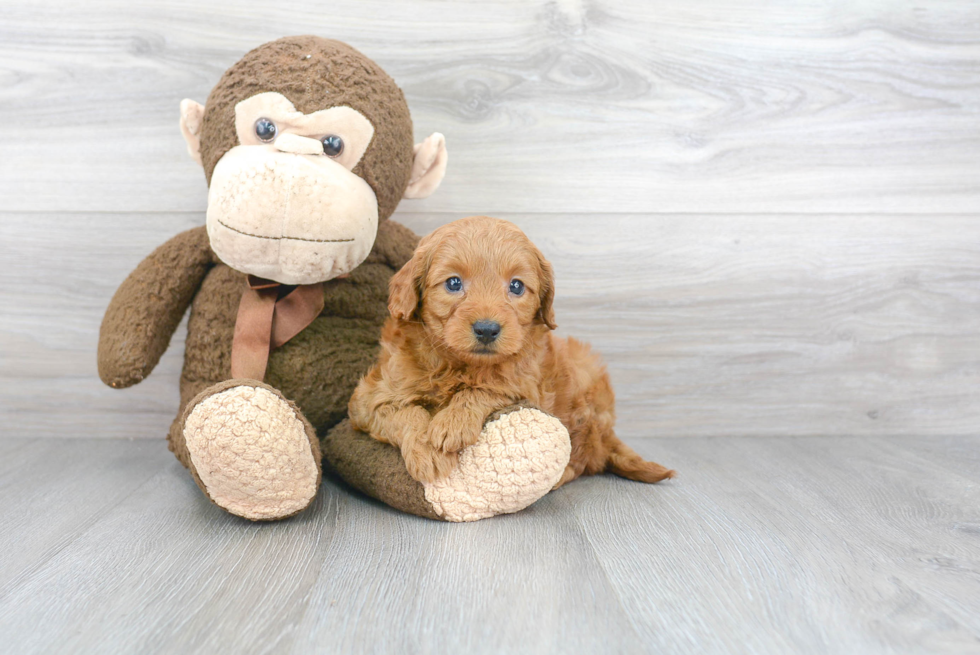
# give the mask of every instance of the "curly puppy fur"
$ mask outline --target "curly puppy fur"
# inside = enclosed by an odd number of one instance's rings
[[[380,360],[360,382],[348,406],[353,427],[400,448],[410,475],[426,483],[447,475],[455,465],[458,451],[476,442],[487,416],[500,407],[517,402],[528,402],[557,417],[570,430],[572,458],[556,488],[580,476],[608,471],[632,480],[653,483],[674,476],[674,471],[644,460],[614,434],[614,395],[605,367],[588,345],[574,339],[555,337],[553,270],[541,253],[517,227],[507,221],[486,217],[468,217],[443,226],[422,240],[412,258],[390,281],[389,311],[391,315],[382,331]]]

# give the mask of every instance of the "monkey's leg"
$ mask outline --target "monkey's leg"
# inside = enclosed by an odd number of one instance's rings
[[[545,495],[555,484],[568,462],[570,447],[568,431],[557,418],[524,404],[517,404],[498,410],[487,417],[479,439],[460,453],[458,466],[447,476],[432,483],[420,482],[409,474],[399,449],[354,429],[349,421],[343,421],[328,432],[321,443],[326,464],[351,485],[399,510],[425,517],[449,521],[472,521],[521,510]]]
[[[295,515],[307,507],[316,495],[321,479],[319,443],[313,428],[296,406],[273,387],[256,381],[239,379],[222,382],[209,387],[188,403],[181,418],[182,429],[172,431],[172,437],[183,443],[176,444],[175,452],[187,454],[185,462],[199,486],[214,503],[231,513],[254,521],[275,520]]]

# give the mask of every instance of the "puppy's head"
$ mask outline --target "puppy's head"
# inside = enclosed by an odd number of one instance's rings
[[[390,285],[389,312],[398,320],[420,322],[436,342],[464,361],[477,362],[499,359],[518,353],[538,326],[556,328],[553,311],[554,281],[552,268],[541,253],[517,227],[506,221],[485,217],[468,217],[441,227],[422,240],[412,259],[392,279]]]

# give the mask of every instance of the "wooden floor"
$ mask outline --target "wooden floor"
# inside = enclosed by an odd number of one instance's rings
[[[676,467],[681,477],[655,488],[604,476],[577,481],[519,514],[468,524],[444,524],[397,513],[328,479],[311,509],[284,523],[250,524],[211,506],[160,440],[0,439],[0,636],[6,653],[635,653],[980,653],[980,438],[730,438],[633,439],[640,453]]]

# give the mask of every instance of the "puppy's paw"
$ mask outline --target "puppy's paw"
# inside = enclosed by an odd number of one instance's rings
[[[475,443],[479,437],[483,426],[482,417],[461,411],[443,410],[435,415],[430,421],[425,439],[433,448],[442,450],[447,453],[456,453],[466,447]]]
[[[456,453],[447,453],[431,446],[420,439],[407,439],[402,442],[401,451],[407,470],[412,477],[420,482],[431,483],[448,476],[456,466],[458,458]]]

